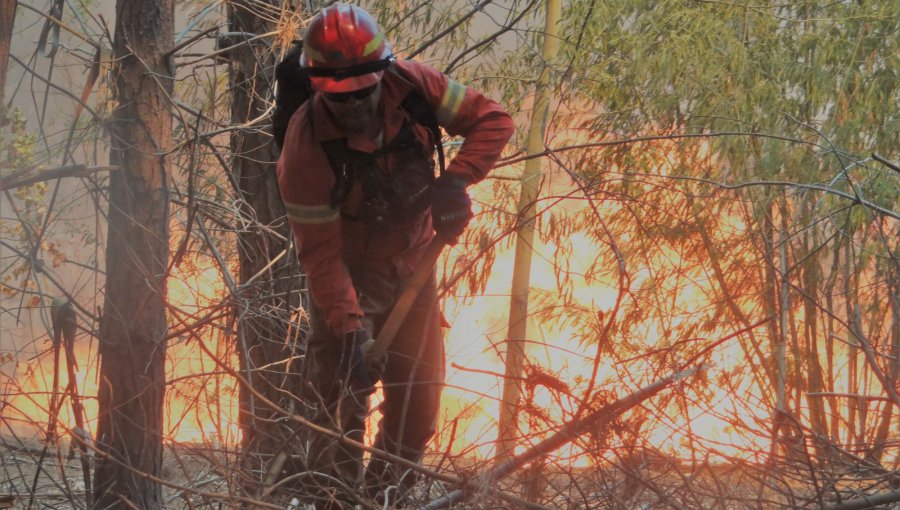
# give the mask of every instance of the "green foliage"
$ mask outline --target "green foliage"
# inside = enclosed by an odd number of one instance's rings
[[[7,178],[14,175],[18,175],[27,170],[32,161],[36,137],[27,131],[25,119],[20,110],[13,110],[9,112],[0,111],[0,176]]]
[[[573,2],[566,24],[567,40],[583,42],[563,47],[574,66],[572,85],[579,94],[603,106],[588,122],[592,127],[624,133],[641,133],[653,128],[698,131],[753,131],[806,140],[859,154],[874,151],[891,152],[898,146],[900,130],[896,129],[898,41],[893,1],[823,3],[813,2],[749,5],[720,2],[637,2],[620,0],[611,2]],[[800,149],[796,143],[772,142],[763,151],[766,161],[758,165],[759,152],[749,151],[746,137],[717,138],[717,145],[746,177],[761,178],[781,174],[784,152]],[[786,169],[792,177],[801,177],[819,168],[800,167]],[[582,17],[590,7],[592,14],[586,22]]]
[[[36,141],[36,137],[27,130],[24,117],[20,111],[14,110],[9,112],[0,111],[0,178],[0,182],[12,182],[32,172]],[[46,192],[46,183],[39,183],[28,186],[17,187],[4,193],[18,204],[9,204],[16,217],[8,218],[0,218],[0,238],[9,243],[14,243],[11,247],[27,252],[28,242],[34,232],[34,225],[38,224],[43,211],[42,200]],[[12,267],[0,274],[0,292],[7,297],[17,294],[18,289],[28,289],[33,287],[30,270],[30,264],[27,259],[18,261]],[[55,253],[53,258],[54,262],[58,262],[56,246],[44,245]]]

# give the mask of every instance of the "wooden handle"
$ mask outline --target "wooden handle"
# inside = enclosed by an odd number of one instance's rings
[[[428,246],[422,259],[399,296],[378,335],[373,346],[367,353],[368,359],[375,359],[380,357],[387,351],[423,286],[433,273],[436,262],[445,244],[444,240],[439,237],[435,237]]]

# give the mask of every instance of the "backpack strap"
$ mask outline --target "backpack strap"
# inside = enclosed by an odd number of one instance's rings
[[[365,205],[361,216],[349,219],[363,219],[372,223],[382,223],[391,217],[392,204],[389,198],[385,195],[384,182],[380,177],[374,155],[353,150],[348,147],[346,139],[337,139],[323,142],[322,146],[326,154],[335,176],[335,184],[330,195],[330,204],[333,209],[338,209],[340,205],[347,197],[354,183],[358,181],[362,186]]]
[[[346,139],[337,139],[322,143],[322,147],[326,155],[335,178],[335,183],[330,196],[330,205],[333,209],[337,209],[346,197],[352,184],[352,164]]]
[[[445,168],[445,156],[441,142],[442,134],[434,110],[414,85],[412,91],[405,97],[401,103],[401,107],[408,113],[415,123],[419,124],[425,127],[432,133],[435,147],[438,155],[438,159],[440,175],[443,175]],[[405,81],[409,82],[396,65],[392,65],[387,69]]]

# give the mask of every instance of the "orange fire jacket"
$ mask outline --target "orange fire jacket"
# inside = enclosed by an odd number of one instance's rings
[[[322,97],[318,93],[294,113],[286,133],[284,147],[277,165],[277,172],[281,195],[297,242],[299,259],[307,276],[312,299],[325,314],[328,325],[337,335],[361,327],[362,310],[359,306],[348,267],[393,273],[399,278],[410,276],[434,234],[428,209],[388,229],[373,230],[364,222],[347,220],[363,201],[361,186],[355,185],[340,205],[332,207],[332,191],[337,180],[322,145],[326,141],[345,138],[349,149],[371,153],[378,149],[371,140],[361,135],[349,137],[336,126]],[[448,134],[465,138],[461,147],[445,171],[463,177],[471,184],[482,180],[493,166],[514,131],[512,119],[497,103],[426,65],[413,61],[399,61],[395,65],[399,67],[403,78],[392,72],[384,73],[379,110],[383,124],[383,143],[386,147],[398,133],[408,116],[400,105],[413,86],[434,109],[438,122]],[[390,153],[376,159],[379,169],[386,173],[405,171],[403,159]],[[417,123],[412,129],[424,148],[433,147],[431,132]]]

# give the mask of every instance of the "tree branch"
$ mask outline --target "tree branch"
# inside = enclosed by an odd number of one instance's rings
[[[45,170],[37,175],[28,177],[6,181],[0,178],[0,191],[26,186],[39,182],[49,181],[55,179],[71,177],[84,177],[94,173],[120,170],[118,166],[109,166],[87,167],[83,165],[72,165]]]
[[[900,491],[893,491],[847,500],[841,503],[833,504],[828,506],[823,510],[857,510],[874,508],[880,505],[884,505],[900,501]]]
[[[545,456],[572,441],[589,430],[593,430],[617,417],[676,382],[693,375],[704,367],[698,366],[676,373],[652,383],[593,412],[583,418],[570,421],[563,425],[558,432],[540,442],[523,453],[491,469],[477,478],[478,482],[472,485],[462,487],[430,502],[422,510],[437,510],[447,508],[453,504],[464,500],[478,490],[508,475],[528,463]]]
[[[897,165],[884,158],[877,153],[873,153],[872,158],[898,173],[900,173],[900,166]]]
[[[455,22],[443,30],[411,52],[407,58],[411,59],[420,54],[433,44],[454,30],[459,26],[464,23],[478,12],[480,12],[484,7],[493,2],[493,0],[484,0]]]

